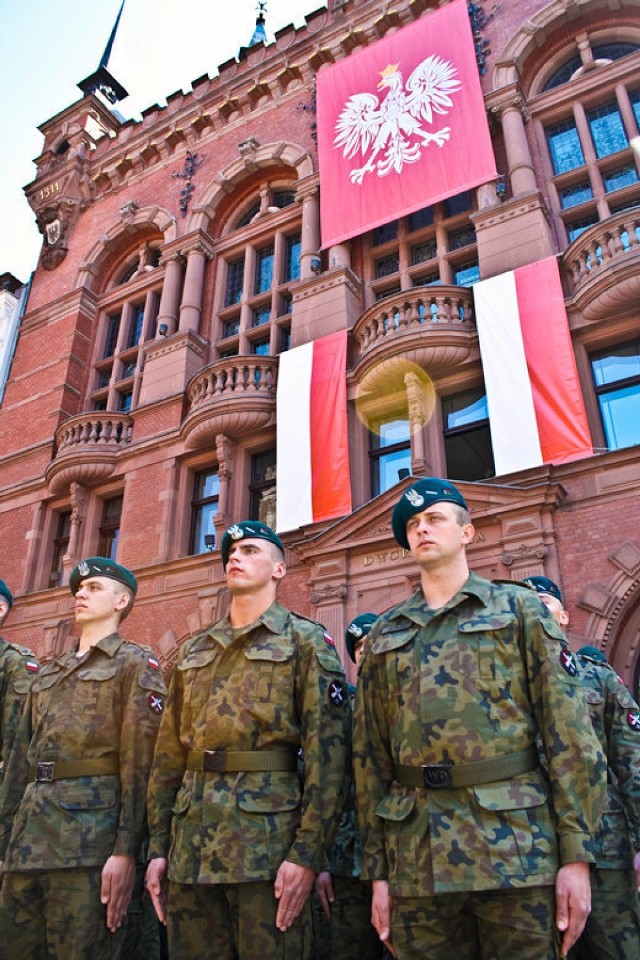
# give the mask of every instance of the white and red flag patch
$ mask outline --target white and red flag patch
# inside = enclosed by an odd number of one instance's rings
[[[466,2],[457,0],[336,63],[320,70],[317,81],[318,141],[321,195],[321,228],[323,248],[335,244],[392,220],[496,178],[496,168],[481,88]]]
[[[280,355],[277,393],[277,478],[276,527],[279,532],[297,529],[307,524],[342,516],[351,512],[351,497],[346,394],[346,356],[347,332],[343,330],[290,350]]]
[[[476,283],[473,287],[475,312],[486,391],[496,474],[500,475],[548,463],[562,463],[592,455],[592,444],[574,355],[557,262],[554,256]]]

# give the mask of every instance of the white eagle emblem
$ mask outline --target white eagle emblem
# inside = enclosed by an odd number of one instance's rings
[[[227,533],[231,538],[233,540],[238,540],[243,538],[244,534],[242,528],[238,525],[233,525],[227,529]]]
[[[78,565],[78,570],[79,574],[83,577],[87,577],[90,571],[90,567],[86,560],[82,560]]]
[[[347,631],[350,635],[357,639],[363,636],[363,630],[358,624],[352,623],[349,627]]]
[[[422,128],[420,120],[432,125],[434,114],[445,115],[452,106],[451,94],[459,91],[462,85],[455,77],[458,70],[449,62],[433,54],[423,60],[411,73],[404,88],[400,64],[390,64],[382,71],[377,90],[389,89],[381,104],[376,94],[365,92],[351,95],[336,122],[334,146],[344,148],[343,156],[349,160],[359,151],[366,159],[364,166],[352,169],[350,175],[352,183],[361,184],[365,175],[376,171],[379,178],[393,171],[400,174],[404,164],[417,162],[422,154],[421,148],[435,142],[440,148],[450,138],[451,128],[446,126],[432,133]],[[382,153],[382,159],[375,159]]]
[[[413,489],[410,489],[405,492],[405,497],[410,503],[413,507],[419,507],[423,505],[425,501],[423,496]]]

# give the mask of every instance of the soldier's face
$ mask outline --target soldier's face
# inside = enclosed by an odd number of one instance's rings
[[[453,504],[445,502],[438,502],[411,517],[407,523],[406,530],[407,538],[412,555],[421,568],[426,569],[445,564],[455,558],[473,539],[474,529],[471,523],[461,525],[459,521],[460,513]]]
[[[559,626],[563,627],[567,625],[569,621],[569,617],[562,603],[557,598],[550,594],[540,594],[540,599],[551,613],[555,619]]]
[[[248,538],[234,542],[230,547],[225,574],[228,586],[232,594],[237,593],[248,593],[256,591],[271,583],[279,580],[285,575],[286,569],[281,553],[275,545],[268,541],[260,538],[254,539]]]
[[[75,595],[75,618],[77,623],[82,624],[108,619],[115,614],[120,614],[127,605],[128,600],[127,596],[119,587],[117,582],[105,577],[91,577],[82,581],[78,590]]]

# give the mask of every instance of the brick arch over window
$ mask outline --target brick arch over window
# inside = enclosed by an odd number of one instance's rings
[[[577,605],[591,612],[585,633],[586,642],[602,650],[608,660],[630,687],[638,670],[637,664],[640,658],[640,544],[633,541],[625,541],[607,558],[615,570],[607,583],[592,583],[585,586]]]
[[[259,145],[256,141],[250,140],[240,146],[240,155],[223,169],[204,193],[202,202],[193,210],[188,231],[200,229],[206,230],[210,221],[214,220],[218,206],[249,177],[261,169],[279,167],[291,169],[298,182],[312,176],[315,172],[313,161],[309,153],[303,148],[296,144],[281,142]]]
[[[525,62],[532,54],[544,49],[548,39],[559,30],[567,32],[567,21],[571,22],[588,15],[590,19],[597,18],[598,14],[608,14],[610,24],[611,9],[608,0],[595,0],[586,6],[574,0],[552,0],[554,1],[530,17],[501,52],[492,76],[492,90],[498,90],[505,86],[518,82],[522,74]],[[625,10],[630,13],[637,13],[637,3],[622,1],[618,14]],[[570,35],[566,34],[568,44]]]
[[[79,269],[75,285],[95,291],[100,287],[105,273],[110,271],[114,254],[122,247],[130,248],[137,242],[136,235],[142,240],[146,234],[161,235],[163,245],[175,240],[177,236],[176,218],[166,210],[159,207],[138,208],[133,201],[121,208],[121,218],[110,225],[91,250]]]

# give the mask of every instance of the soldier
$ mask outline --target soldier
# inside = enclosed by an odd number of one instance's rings
[[[578,960],[633,960],[640,958],[640,907],[638,895],[640,884],[640,709],[621,680],[607,662],[602,652],[586,645],[577,652],[580,678],[585,689],[592,725],[607,759],[608,772],[605,810],[595,838],[595,864],[591,872],[592,906],[583,935],[570,955]],[[566,627],[569,619],[559,587],[547,577],[530,577],[524,581],[532,586],[559,623]]]
[[[27,693],[40,668],[38,662],[28,648],[11,644],[0,637],[0,781],[19,722]],[[0,579],[0,628],[5,621],[13,604],[13,595],[4,581]]]
[[[328,853],[328,869],[318,875],[315,886],[316,895],[324,914],[325,924],[314,914],[314,936],[317,957],[326,956],[334,960],[374,960],[383,956],[383,947],[371,923],[371,884],[360,879],[362,856],[362,847],[357,824],[353,783],[349,764],[349,772],[344,785],[345,798],[335,840]],[[365,613],[354,618],[346,629],[345,638],[347,653],[358,668],[362,659],[366,638],[377,618],[377,614]],[[355,687],[349,686],[349,693],[352,701],[355,695]]]
[[[325,847],[334,833],[351,716],[343,670],[332,642],[320,625],[292,613],[276,602],[276,588],[286,572],[283,543],[271,529],[259,521],[243,521],[228,528],[221,541],[221,558],[232,602],[227,616],[187,639],[171,678],[167,709],[160,728],[149,789],[150,862],[146,881],[160,919],[167,922],[170,960],[208,956],[221,960],[244,958],[307,957],[310,945],[309,896],[316,873],[323,868]],[[302,748],[304,760],[300,777],[296,754]]]
[[[562,631],[530,589],[509,582],[491,583],[469,572],[465,550],[475,536],[463,496],[449,481],[425,477],[408,486],[392,512],[392,528],[398,544],[410,551],[420,569],[421,583],[415,595],[380,616],[368,639],[356,696],[354,755],[357,803],[363,842],[363,876],[373,881],[372,919],[383,941],[392,943],[399,960],[429,956],[430,960],[450,960],[452,947],[461,958],[551,960],[566,954],[582,930],[589,908],[589,866],[592,837],[604,798],[604,763],[588,719],[574,659],[557,654]],[[539,729],[549,758],[550,797],[538,764],[535,737]]]
[[[10,925],[8,939],[0,948],[1,958],[58,958],[62,960],[97,960],[119,958],[125,931],[123,925],[145,826],[145,792],[165,690],[158,662],[149,651],[123,640],[117,629],[131,609],[138,585],[131,571],[107,558],[93,557],[79,564],[72,572],[68,586],[75,597],[75,618],[81,629],[79,642],[42,669],[28,698],[6,772],[0,804],[0,858],[6,852],[0,907]]]

